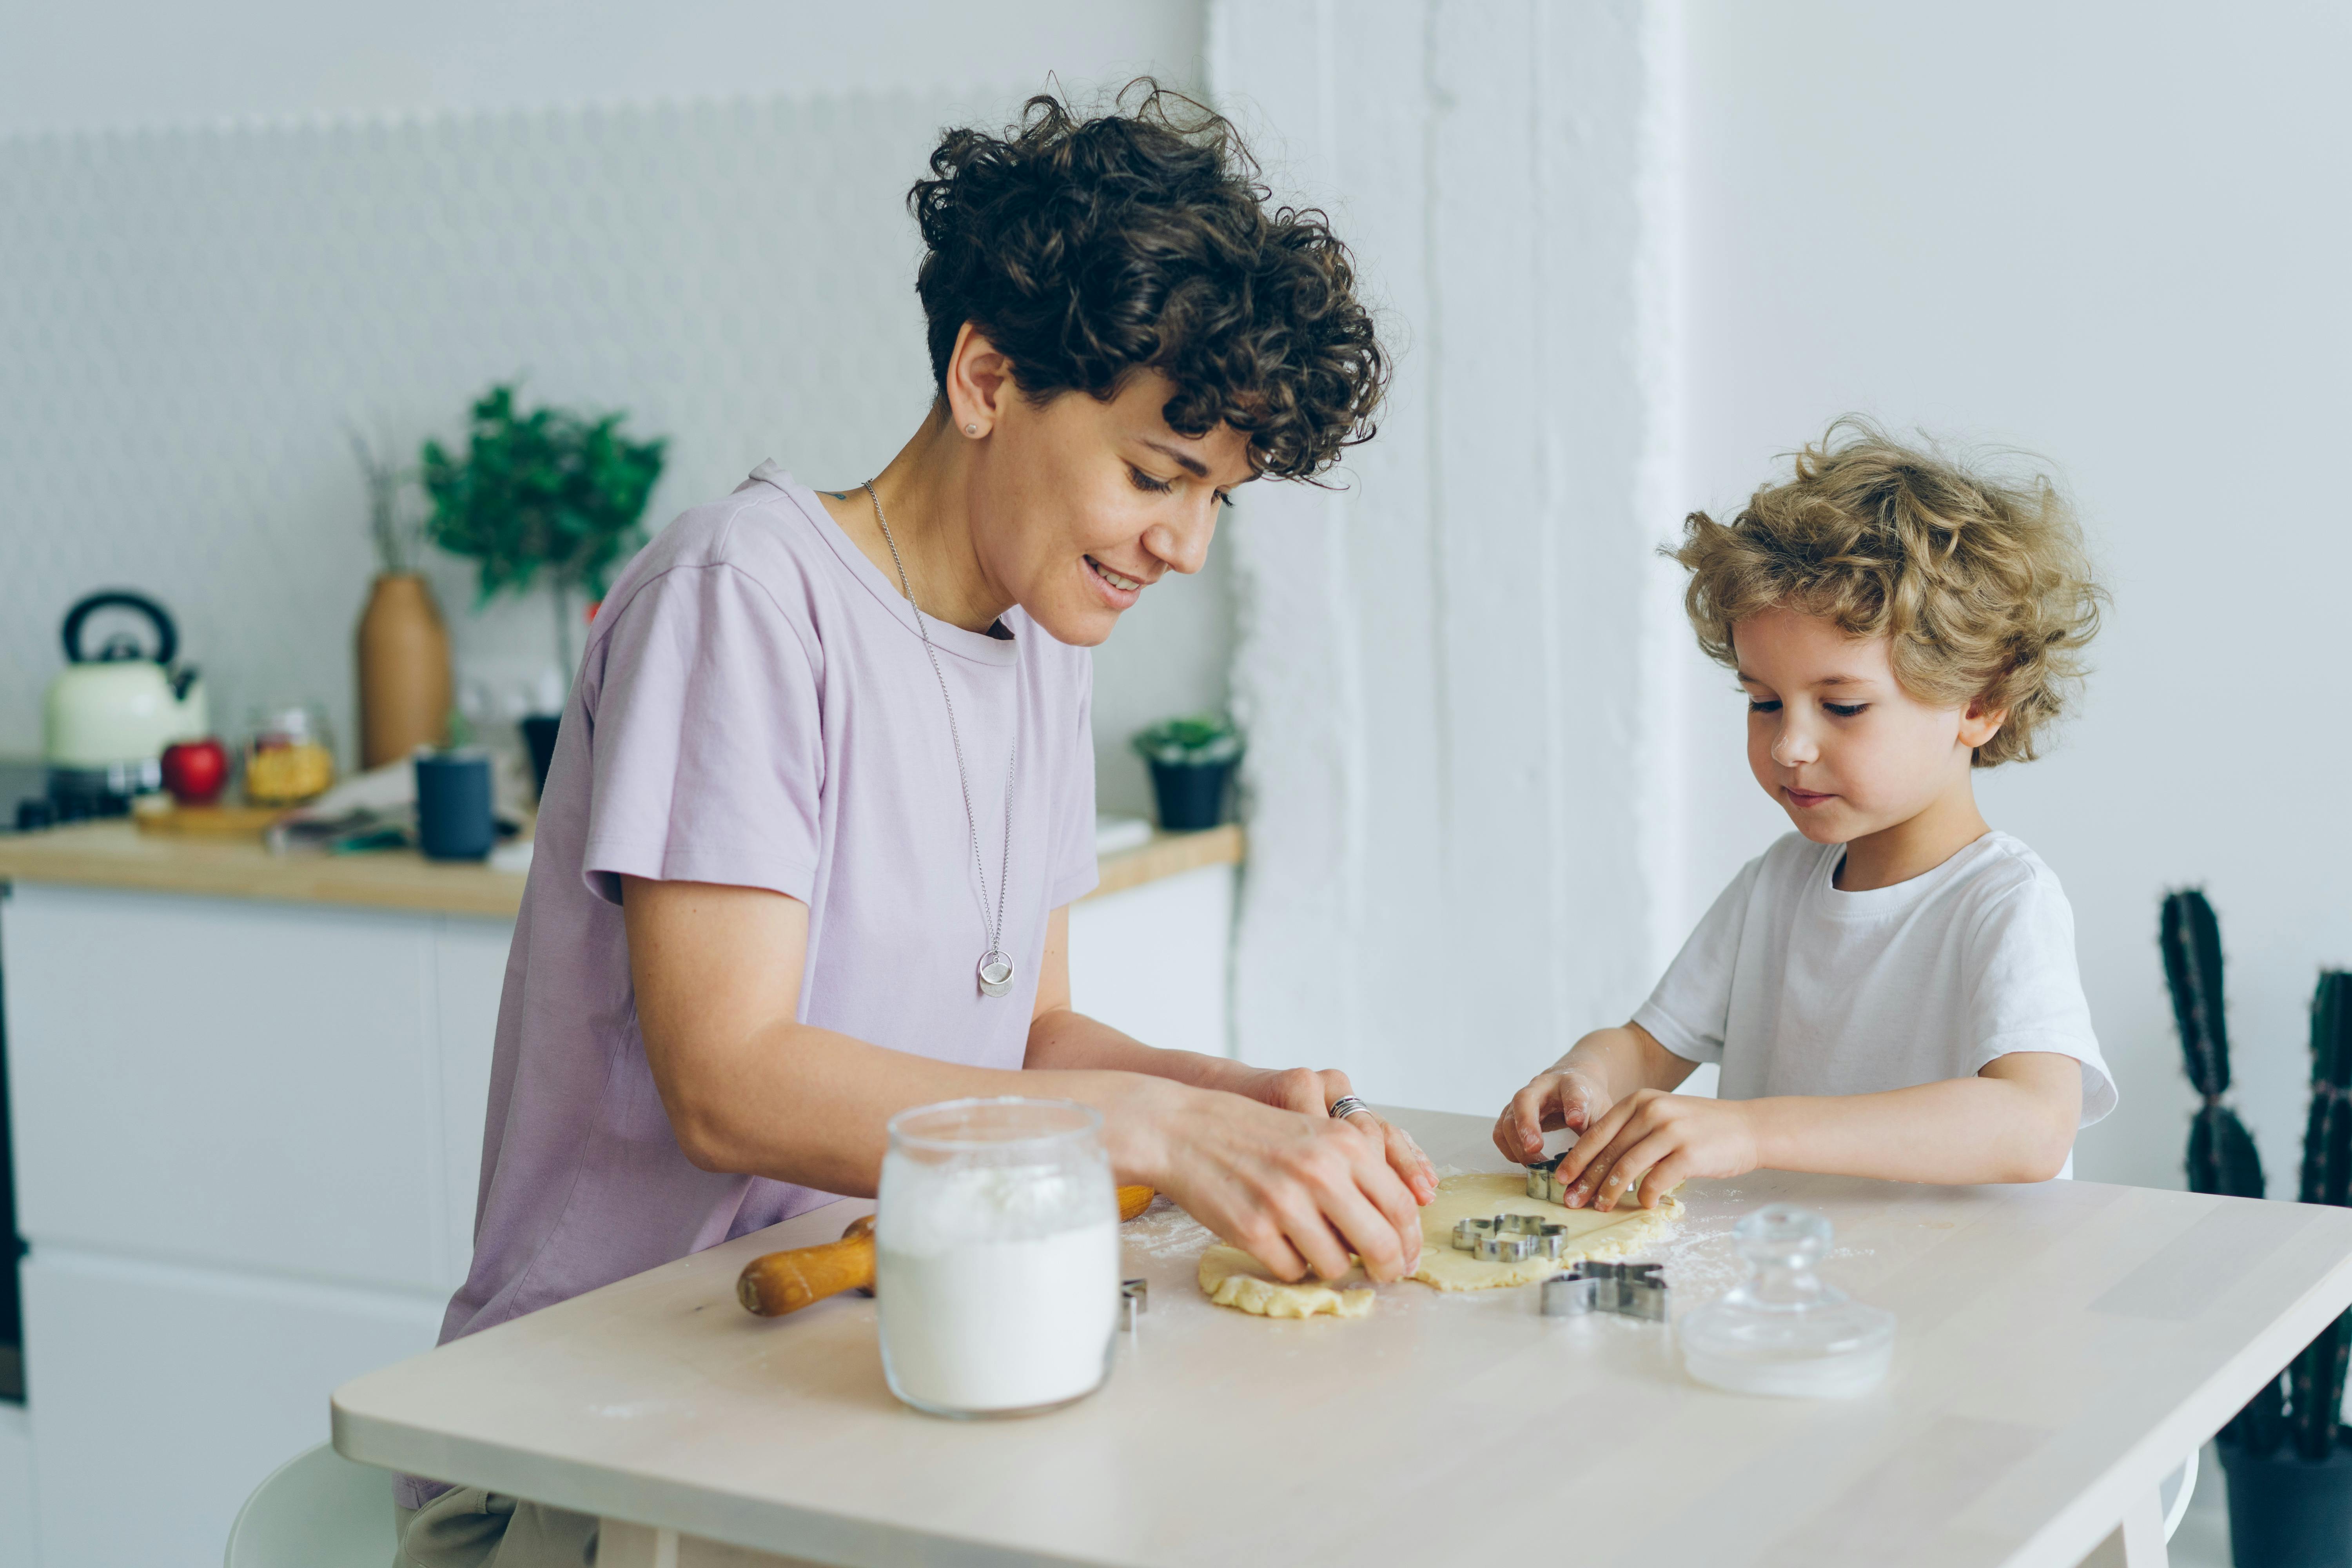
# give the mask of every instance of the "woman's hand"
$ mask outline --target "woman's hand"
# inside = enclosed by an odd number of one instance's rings
[[[1759,1165],[1758,1131],[1748,1103],[1681,1096],[1644,1088],[1625,1098],[1592,1124],[1563,1157],[1557,1174],[1569,1185],[1565,1205],[1607,1211],[1627,1197],[1646,1209],[1688,1177],[1737,1177]]]
[[[1151,1180],[1196,1219],[1257,1258],[1282,1279],[1295,1280],[1309,1271],[1334,1279],[1348,1272],[1353,1252],[1374,1280],[1395,1280],[1417,1268],[1422,1239],[1416,1195],[1396,1172],[1388,1142],[1349,1123],[1332,1121],[1319,1102],[1309,1112],[1280,1109],[1231,1093],[1170,1088],[1168,1092],[1188,1096],[1187,1102],[1156,1117],[1164,1141]]]
[[[1582,1135],[1610,1111],[1615,1102],[1600,1073],[1572,1059],[1535,1078],[1515,1096],[1497,1119],[1493,1135],[1495,1144],[1507,1159],[1525,1164],[1542,1157],[1544,1131],[1564,1128]]]
[[[1328,1116],[1328,1108],[1354,1093],[1349,1077],[1338,1069],[1252,1069],[1236,1086],[1237,1091],[1263,1103],[1312,1116]],[[1375,1142],[1382,1150],[1391,1168],[1423,1205],[1433,1201],[1436,1180],[1433,1165],[1409,1132],[1365,1108],[1350,1113],[1341,1123]]]

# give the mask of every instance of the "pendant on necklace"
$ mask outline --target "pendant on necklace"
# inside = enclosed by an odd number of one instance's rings
[[[978,986],[982,994],[992,997],[1003,996],[1011,991],[1015,971],[1013,960],[992,948],[983,954],[977,967]]]

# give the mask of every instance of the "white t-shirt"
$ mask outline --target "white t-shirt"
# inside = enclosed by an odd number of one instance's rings
[[[2099,1050],[2077,971],[2071,910],[2053,871],[2020,840],[1993,830],[1930,871],[1894,886],[1851,893],[1831,885],[1844,846],[1814,844],[1792,831],[1744,868],[1709,910],[1633,1020],[1668,1050],[1689,1060],[1720,1062],[1722,1099],[1865,1094],[1970,1076],[2006,1053],[2043,1052],[2072,1056],[2082,1065],[2082,1126],[2104,1119],[2117,1104],[2116,1088]]]

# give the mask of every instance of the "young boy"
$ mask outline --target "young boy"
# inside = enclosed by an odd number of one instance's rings
[[[1753,775],[1796,826],[1733,879],[1630,1023],[1592,1032],[1515,1096],[1496,1124],[1495,1143],[1517,1162],[1540,1157],[1542,1130],[1565,1126],[1580,1135],[1559,1166],[1571,1206],[1649,1205],[1688,1176],[1732,1177],[1761,1166],[1931,1183],[2037,1182],[2068,1173],[2075,1131],[2110,1112],[2117,1097],[2093,1032],[2075,966],[2072,913],[2053,873],[2024,844],[1987,826],[1972,796],[1972,769],[2032,759],[2074,684],[2101,603],[2073,519],[2046,479],[2005,485],[1848,420],[1797,457],[1792,479],[1759,489],[1729,527],[1693,513],[1675,559],[1692,574],[1685,603],[1705,652],[1734,669],[1748,699],[1748,753]],[[1671,1094],[1701,1061],[1721,1062],[1719,1100]]]

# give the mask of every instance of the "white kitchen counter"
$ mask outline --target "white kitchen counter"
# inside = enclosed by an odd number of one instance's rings
[[[753,1320],[733,1301],[733,1277],[757,1253],[831,1237],[866,1205],[840,1203],[349,1383],[334,1395],[335,1445],[349,1457],[605,1515],[607,1568],[767,1563],[775,1552],[840,1564],[1085,1563],[1228,1568],[1234,1563],[1485,1564],[1506,1553],[1569,1552],[1578,1564],[2011,1565],[2162,1562],[2158,1482],[2352,1299],[2352,1212],[2079,1183],[1958,1190],[1761,1173],[1686,1188],[1691,1219],[1666,1254],[1679,1316],[1736,1279],[1727,1229],[1739,1214],[1782,1198],[1826,1210],[1839,1227],[1831,1279],[1901,1317],[1895,1370],[1883,1390],[1850,1404],[1736,1397],[1686,1381],[1665,1329],[1612,1318],[1543,1320],[1531,1289],[1446,1298],[1409,1282],[1387,1288],[1368,1321],[1265,1321],[1207,1304],[1192,1281],[1200,1233],[1164,1205],[1128,1229],[1127,1272],[1150,1280],[1150,1309],[1103,1393],[1068,1410],[1026,1420],[955,1424],[908,1411],[885,1388],[870,1300],[844,1297],[778,1321]],[[1502,1170],[1483,1118],[1400,1112],[1441,1165]]]

